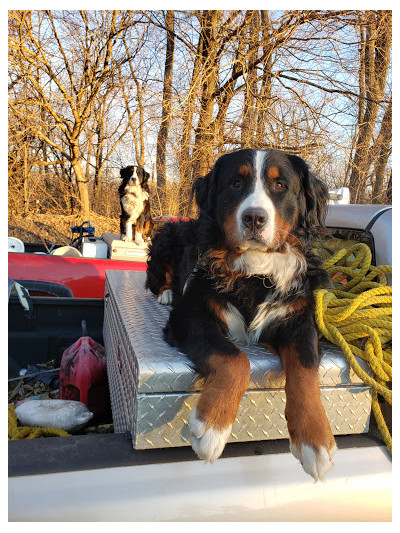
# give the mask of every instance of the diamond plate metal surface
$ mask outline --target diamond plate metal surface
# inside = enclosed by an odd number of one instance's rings
[[[132,435],[134,447],[138,449],[172,447],[190,445],[188,422],[191,411],[196,404],[200,393],[196,393],[138,395],[138,412],[136,430]],[[246,392],[241,401],[236,419],[228,442],[240,442],[254,440],[264,440],[288,438],[286,421],[284,416],[285,402],[285,390],[268,390],[258,391],[252,390]],[[321,397],[334,435],[368,432],[370,414],[371,398],[370,390],[364,387],[352,387],[348,389],[327,388],[321,389]]]
[[[144,289],[145,273],[129,271],[106,271],[104,336],[115,432],[132,431],[134,447],[143,448],[187,445],[189,437],[187,423],[191,408],[196,403],[201,385],[184,354],[163,341],[162,330],[169,316],[170,308],[158,304],[154,296]],[[249,387],[242,400],[230,441],[261,440],[287,437],[286,423],[283,416],[285,396],[284,392],[285,378],[280,358],[260,346],[240,346],[249,358],[251,370]],[[334,433],[360,433],[368,430],[371,401],[369,390],[349,367],[339,348],[327,343],[321,343],[323,356],[319,370],[321,392]],[[372,376],[370,368],[364,360],[358,360],[361,367]]]

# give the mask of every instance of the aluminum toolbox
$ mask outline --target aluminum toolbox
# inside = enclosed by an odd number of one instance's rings
[[[102,238],[107,245],[108,249],[108,258],[113,260],[136,261],[142,262],[147,260],[147,252],[148,254],[147,244],[140,246],[137,245],[133,242],[126,242],[120,239],[120,234],[102,233]]]
[[[144,289],[145,273],[130,271],[106,271],[104,335],[111,400],[115,432],[131,431],[134,449],[171,447],[189,445],[189,431],[187,423],[191,411],[198,399],[201,383],[191,368],[185,355],[167,344],[162,338],[162,330],[167,320],[170,309],[157,303],[154,295]],[[240,346],[249,358],[251,366],[250,384],[242,399],[235,424],[228,442],[288,438],[284,415],[285,399],[284,385],[285,379],[280,359],[260,346]],[[371,406],[371,391],[352,371],[338,348],[328,343],[322,343],[323,355],[319,371],[322,398],[334,434],[364,433],[368,431]],[[358,359],[362,368],[370,373],[367,363]]]

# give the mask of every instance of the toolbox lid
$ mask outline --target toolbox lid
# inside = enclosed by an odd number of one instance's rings
[[[124,260],[142,262],[147,262],[148,247],[147,244],[138,245],[134,242],[130,242],[122,240],[120,235],[109,233],[103,233],[101,237],[106,244],[107,245],[108,257],[114,260]]]

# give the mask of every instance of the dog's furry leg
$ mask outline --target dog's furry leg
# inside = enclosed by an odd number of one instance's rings
[[[135,240],[135,244],[139,246],[145,245],[144,244],[144,239],[142,237],[142,233],[140,233],[137,231],[136,230]]]
[[[133,238],[132,229],[132,222],[128,221],[126,223],[126,231],[125,235],[122,239],[123,241],[128,242],[132,242]]]

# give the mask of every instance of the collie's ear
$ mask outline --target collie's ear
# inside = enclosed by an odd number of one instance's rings
[[[304,226],[308,231],[316,226],[324,227],[326,213],[328,205],[329,196],[328,189],[324,183],[320,180],[310,171],[308,166],[302,158],[290,155],[289,158],[293,167],[300,176],[302,184],[304,197],[302,204],[304,221]]]
[[[143,182],[145,183],[149,180],[150,176],[150,175],[144,168],[140,169],[142,170],[143,176]]]
[[[128,166],[126,167],[121,169],[120,171],[120,175],[121,179],[128,178],[133,175],[133,166]]]
[[[192,197],[194,194],[195,200],[200,210],[199,216],[205,216],[208,218],[212,218],[215,210],[215,203],[217,183],[218,161],[217,161],[212,170],[204,177],[197,178],[194,182],[192,188]]]

